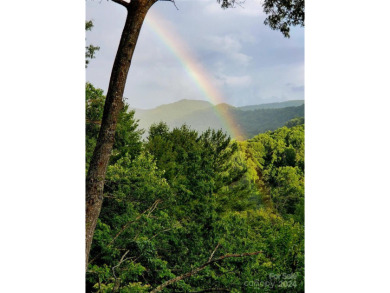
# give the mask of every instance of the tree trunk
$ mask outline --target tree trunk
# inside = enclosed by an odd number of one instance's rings
[[[86,236],[85,265],[87,270],[90,249],[96,225],[100,212],[103,200],[103,189],[107,166],[111,155],[114,142],[116,127],[119,114],[123,107],[123,95],[127,77],[133,55],[142,24],[149,9],[157,0],[133,0],[129,3],[121,2],[122,5],[126,7],[128,12],[112,71],[106,98],[101,126],[95,149],[90,164],[86,180]]]

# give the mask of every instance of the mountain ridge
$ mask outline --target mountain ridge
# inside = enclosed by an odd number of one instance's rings
[[[304,100],[289,100],[287,101],[271,103],[258,104],[254,105],[250,105],[239,107],[241,110],[247,111],[259,109],[269,109],[282,108],[296,106],[300,106],[304,104]]]
[[[179,127],[185,124],[198,131],[204,131],[209,128],[216,129],[221,129],[229,134],[234,138],[240,140],[249,138],[254,135],[281,127],[288,121],[295,118],[304,116],[304,101],[300,100],[255,105],[241,107],[237,107],[224,103],[214,105],[208,101],[184,99],[170,104],[165,104],[149,110],[139,109],[133,109],[135,112],[135,118],[139,120],[139,127],[147,131],[153,123],[165,122],[171,128]],[[240,137],[235,137],[229,128],[230,124],[237,124],[241,130]],[[281,107],[281,105],[289,105],[300,104],[300,106]],[[147,133],[143,135],[146,137]]]

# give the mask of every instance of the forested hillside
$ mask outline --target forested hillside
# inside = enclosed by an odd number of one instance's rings
[[[135,109],[135,116],[139,121],[140,128],[147,130],[154,123],[165,122],[171,129],[185,124],[200,132],[206,131],[210,127],[215,130],[221,129],[226,132],[229,130],[221,117],[228,117],[240,126],[242,137],[232,137],[240,140],[250,138],[257,134],[276,129],[283,126],[288,121],[295,118],[304,116],[304,108],[303,101],[291,101],[280,103],[250,106],[237,108],[227,104],[220,104],[215,106],[208,102],[191,100],[183,100],[174,103],[157,107],[157,108],[149,110],[141,110]]]
[[[279,108],[292,107],[296,107],[300,106],[304,104],[304,100],[291,100],[289,101],[273,103],[268,103],[256,105],[251,105],[239,107],[240,110],[248,111],[252,110],[263,109],[272,109]]]
[[[147,130],[145,143],[141,141],[142,133],[131,110],[126,106],[121,113],[115,139],[115,143],[105,181],[103,205],[94,236],[90,255],[86,281],[86,292],[304,292],[304,124],[298,119],[292,121],[289,126],[257,135],[249,140],[238,142],[231,139],[222,131],[211,130],[197,131],[184,125],[171,129],[164,123],[154,124]],[[87,168],[95,145],[103,110],[104,100],[103,91],[86,84],[86,138]]]

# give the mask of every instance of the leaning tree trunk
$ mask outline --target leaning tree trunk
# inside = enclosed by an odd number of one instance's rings
[[[86,236],[85,265],[87,270],[90,249],[96,225],[100,212],[103,200],[103,190],[107,167],[113,147],[116,128],[119,114],[123,107],[123,95],[127,77],[133,55],[142,24],[149,9],[157,0],[133,0],[129,3],[121,0],[112,0],[115,2],[121,4],[127,8],[128,13],[118,48],[111,75],[109,86],[107,93],[101,126],[95,149],[90,164],[86,180]]]

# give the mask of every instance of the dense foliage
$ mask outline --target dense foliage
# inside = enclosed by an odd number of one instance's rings
[[[270,26],[274,30],[278,30],[286,37],[290,38],[290,27],[299,25],[304,27],[304,14],[305,4],[304,0],[265,0],[262,4],[264,12],[267,16],[263,24]],[[236,5],[242,6],[245,2],[245,0],[217,0],[218,3],[220,3],[222,8],[236,7]]]
[[[242,111],[238,112],[236,120],[241,126],[246,136],[246,138],[250,138],[259,133],[265,132],[271,130],[275,130],[280,127],[281,127],[289,120],[295,118],[300,117],[304,115],[304,105],[296,107],[289,107],[277,109],[261,109],[250,111],[246,111],[242,113]]]
[[[286,37],[290,38],[290,26],[304,26],[305,10],[305,4],[304,0],[265,0],[263,4],[264,11],[267,16],[266,20],[264,22],[265,24],[270,26],[273,30],[279,30]]]
[[[304,121],[304,117],[296,117],[298,118],[294,118],[288,121],[285,125],[285,126],[289,128],[299,125],[303,125],[305,123]]]
[[[119,116],[115,137],[115,143],[113,153],[111,156],[111,164],[128,153],[135,155],[139,154],[141,150],[142,144],[140,140],[143,133],[143,130],[137,130],[138,124],[134,118],[134,111],[129,111],[128,105],[125,105]],[[90,160],[96,145],[96,141],[99,133],[101,121],[103,113],[105,98],[103,94],[103,90],[96,88],[91,83],[86,83],[86,169],[88,170]]]
[[[261,173],[261,177],[265,185],[269,191],[273,206],[284,218],[293,218],[298,222],[303,224],[304,220],[304,125],[302,124],[289,128],[283,127],[273,132],[268,132],[264,134],[260,134],[248,141],[255,151],[255,155],[260,162]]]
[[[133,111],[123,110],[116,135],[116,140],[105,183],[103,205],[94,236],[86,280],[87,292],[149,292],[169,280],[180,277],[175,281],[164,287],[161,292],[197,292],[217,289],[221,292],[304,292],[304,125],[286,127],[259,135],[248,141],[234,142],[221,131],[207,130],[202,134],[184,125],[171,130],[165,123],[155,124],[150,127],[146,141],[142,142]],[[104,103],[103,91],[86,84],[87,122],[87,164],[95,145]],[[202,269],[183,278],[185,273],[193,272],[197,267]],[[232,254],[240,256],[221,258]],[[257,253],[243,256],[243,253]]]

